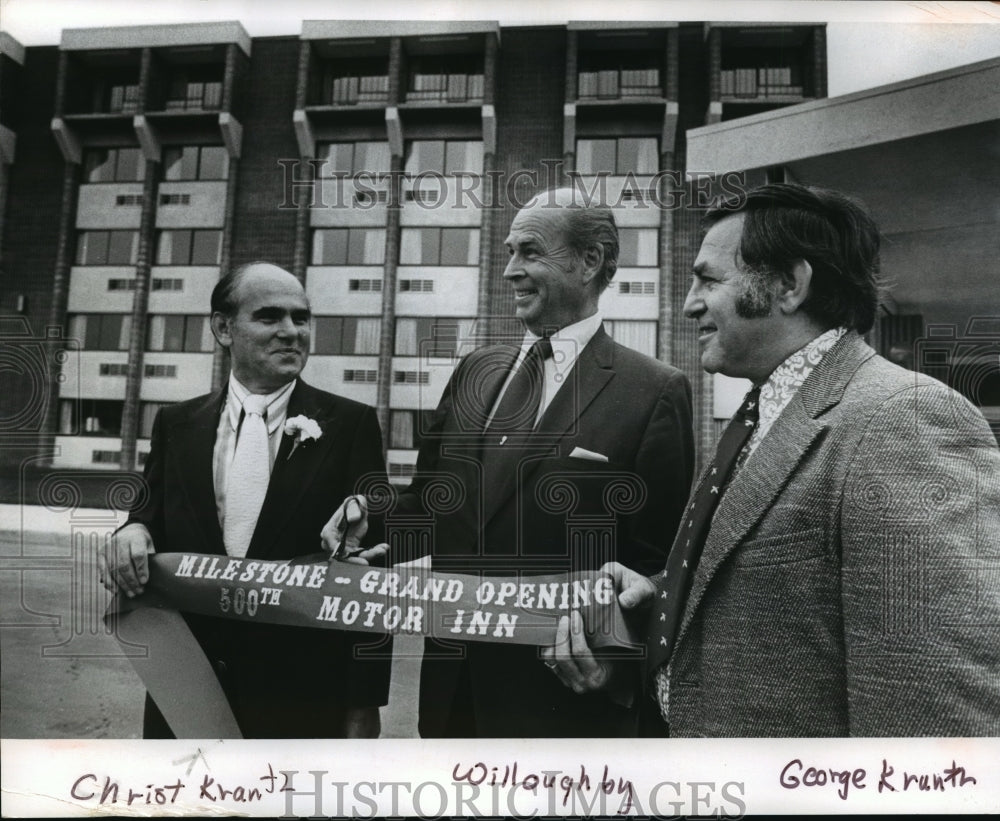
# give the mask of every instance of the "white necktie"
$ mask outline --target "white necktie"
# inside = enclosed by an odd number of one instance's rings
[[[235,557],[245,557],[249,546],[266,493],[269,481],[269,449],[267,428],[263,415],[266,409],[266,397],[251,393],[243,402],[244,415],[228,476],[226,494],[224,524],[224,540],[227,553]]]

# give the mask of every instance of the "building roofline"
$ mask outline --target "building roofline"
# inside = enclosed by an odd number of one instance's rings
[[[851,93],[802,103],[775,110],[687,130],[690,168],[703,172],[759,168],[814,156],[897,140],[1000,118],[1000,58],[994,58]]]
[[[0,31],[0,54],[7,56],[19,64],[23,66],[25,58],[25,47],[11,35],[4,31]]]
[[[222,43],[236,43],[248,57],[251,51],[251,38],[239,21],[222,21],[159,25],[63,29],[60,50],[96,50],[203,45],[212,45]]]
[[[500,34],[500,24],[496,21],[460,21],[450,22],[430,20],[303,20],[300,39],[305,40],[323,40],[369,38],[376,37],[478,34]]]

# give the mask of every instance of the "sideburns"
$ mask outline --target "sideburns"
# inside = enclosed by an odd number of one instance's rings
[[[771,279],[767,273],[760,271],[745,271],[741,277],[741,290],[736,299],[735,308],[737,315],[745,319],[754,319],[766,317],[770,314],[772,307],[774,294],[771,284]]]

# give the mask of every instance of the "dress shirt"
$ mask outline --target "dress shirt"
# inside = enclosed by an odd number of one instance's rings
[[[565,382],[579,355],[602,326],[602,315],[598,312],[589,317],[559,330],[549,337],[553,352],[552,356],[544,361],[544,376],[541,401],[535,421],[536,425],[559,389]],[[491,410],[487,428],[513,376],[520,367],[532,346],[541,337],[527,330],[517,358]]]
[[[216,503],[220,526],[224,523],[225,502],[228,471],[234,456],[244,400],[251,392],[230,373],[226,399],[223,404],[218,426],[213,454],[213,474]],[[275,392],[267,395],[266,423],[268,432],[269,454],[269,470],[273,468],[280,443],[290,397],[296,382],[295,379]]]

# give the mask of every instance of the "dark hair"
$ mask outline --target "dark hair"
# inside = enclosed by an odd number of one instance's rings
[[[217,312],[230,317],[234,315],[237,311],[236,291],[245,272],[248,268],[261,264],[271,264],[260,260],[256,260],[239,266],[231,270],[219,279],[212,291],[210,303],[212,315]]]
[[[796,260],[805,259],[813,269],[809,295],[801,307],[806,313],[829,328],[843,326],[865,333],[874,325],[877,305],[880,237],[877,224],[864,206],[835,190],[778,182],[752,189],[741,198],[712,207],[703,217],[706,229],[730,215],[745,214],[739,253],[748,272],[763,272],[772,277],[788,277]]]

